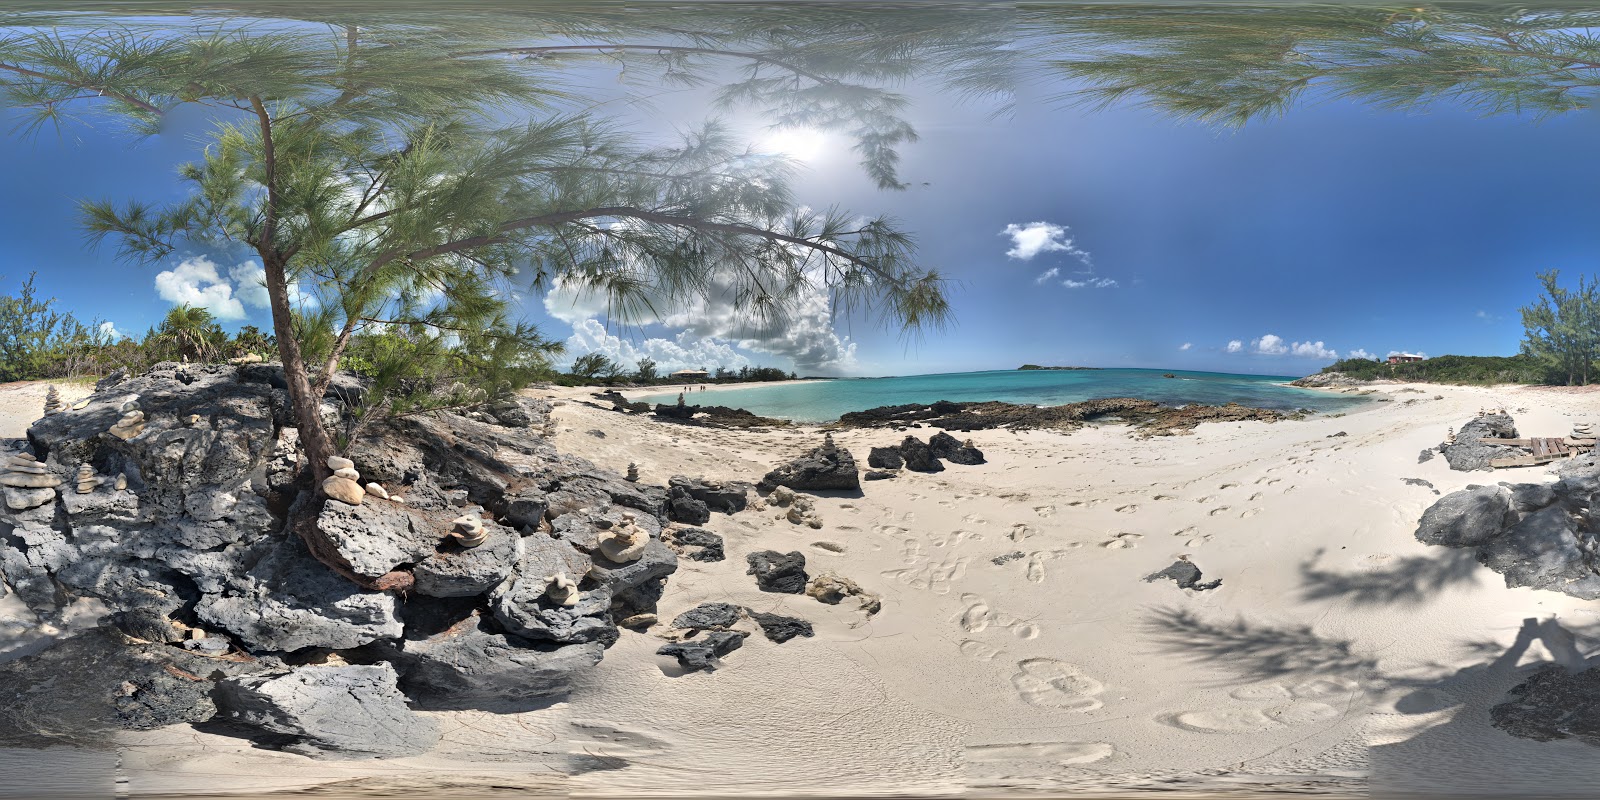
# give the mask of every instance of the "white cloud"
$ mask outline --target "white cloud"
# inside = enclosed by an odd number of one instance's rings
[[[739,353],[729,343],[698,339],[686,330],[673,339],[649,338],[635,343],[610,334],[597,319],[586,319],[573,324],[573,336],[567,340],[568,353],[574,357],[590,353],[601,353],[631,371],[641,359],[648,358],[656,362],[658,371],[664,373],[685,369],[708,369],[714,371],[719,367],[734,369],[751,365],[750,359]]]
[[[1258,339],[1252,340],[1252,347],[1256,353],[1271,355],[1279,355],[1288,352],[1288,348],[1284,343],[1282,338],[1273,334],[1267,334]]]
[[[1036,279],[1036,284],[1042,285],[1052,279],[1059,275],[1060,271],[1059,267],[1054,267],[1040,274]]]
[[[1186,342],[1179,347],[1179,351],[1189,351],[1192,347],[1192,343]]]
[[[1326,360],[1333,360],[1338,358],[1338,352],[1325,347],[1323,341],[1311,342],[1296,342],[1291,345],[1291,352],[1295,357],[1312,358]]]
[[[187,259],[179,263],[174,269],[158,273],[155,278],[155,285],[158,295],[163,299],[176,305],[206,308],[216,317],[223,320],[234,320],[246,318],[246,312],[239,298],[234,296],[233,286],[219,275],[216,263],[202,256]]]
[[[1045,252],[1064,252],[1073,256],[1086,265],[1091,263],[1090,254],[1075,245],[1074,241],[1069,235],[1070,229],[1063,225],[1040,221],[1023,224],[1009,223],[1000,235],[1011,237],[1013,247],[1005,252],[1009,258],[1027,261]]]
[[[1229,353],[1236,353],[1241,351],[1243,347],[1243,342],[1240,340],[1230,340],[1225,349]]]
[[[1077,280],[1069,279],[1062,281],[1062,285],[1068,288],[1074,289],[1081,288],[1115,288],[1119,285],[1116,280],[1107,278],[1091,278],[1083,280]]]
[[[117,342],[124,338],[129,338],[126,334],[116,329],[114,323],[106,321],[99,324],[99,330],[101,334],[113,342]]]
[[[271,305],[265,283],[266,275],[264,268],[253,260],[248,260],[229,269],[229,276],[236,285],[235,295],[243,304],[259,308],[267,308]]]
[[[1392,350],[1388,352],[1386,357],[1400,355],[1415,355],[1423,358],[1427,358],[1427,353],[1420,351],[1408,351]]]

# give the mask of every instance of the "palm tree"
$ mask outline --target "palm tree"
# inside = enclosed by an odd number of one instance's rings
[[[171,352],[175,356],[189,361],[204,362],[215,359],[220,353],[221,345],[227,339],[210,312],[202,307],[192,307],[185,304],[174,308],[167,314],[151,339],[152,343]]]

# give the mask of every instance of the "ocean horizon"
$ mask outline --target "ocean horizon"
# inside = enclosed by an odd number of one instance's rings
[[[910,403],[998,401],[1026,405],[1051,406],[1109,397],[1135,397],[1174,406],[1197,404],[1218,405],[1234,402],[1248,406],[1281,410],[1308,409],[1323,413],[1345,410],[1365,402],[1362,398],[1286,385],[1296,377],[1171,370],[1110,368],[1063,370],[1003,370],[890,377],[821,379],[811,382],[748,386],[686,395],[686,403],[744,408],[758,415],[811,423],[832,421],[849,412]],[[679,389],[652,392],[631,398],[651,403],[675,403]]]

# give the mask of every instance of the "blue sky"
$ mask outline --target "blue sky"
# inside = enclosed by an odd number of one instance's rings
[[[924,262],[954,278],[955,327],[909,342],[869,318],[828,320],[825,306],[815,305],[764,341],[747,340],[738,326],[694,308],[636,330],[610,325],[591,303],[529,297],[524,313],[578,353],[594,348],[625,358],[652,355],[666,367],[769,364],[808,373],[911,374],[1013,367],[1024,362],[1293,374],[1314,372],[1337,355],[1396,351],[1504,355],[1516,352],[1520,335],[1517,308],[1534,297],[1536,271],[1558,267],[1566,276],[1600,272],[1600,160],[1592,156],[1600,121],[1589,112],[1539,122],[1509,117],[1487,118],[1441,105],[1424,114],[1381,112],[1350,102],[1316,103],[1235,132],[1179,122],[1136,107],[1095,112],[1027,104],[1012,120],[990,120],[984,107],[960,107],[920,92],[912,114],[923,139],[904,150],[905,192],[879,191],[857,169],[843,139],[796,134],[773,143],[808,158],[798,194],[806,204],[890,214],[918,235]],[[188,112],[160,136],[137,141],[108,125],[71,125],[30,138],[0,137],[7,178],[0,186],[3,292],[36,270],[40,289],[83,318],[96,317],[137,335],[182,299],[212,307],[230,328],[269,321],[244,259],[192,253],[153,268],[117,263],[113,249],[87,250],[73,211],[77,198],[176,198],[175,166],[195,153],[203,121]],[[698,97],[667,97],[635,126],[660,132],[704,115]]]

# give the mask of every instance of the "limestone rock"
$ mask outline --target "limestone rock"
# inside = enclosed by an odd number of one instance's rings
[[[345,477],[331,476],[323,481],[322,486],[323,492],[331,499],[353,506],[358,506],[362,504],[366,493],[364,489],[354,480]]]
[[[965,465],[976,465],[985,463],[985,458],[982,452],[969,440],[963,443],[947,433],[941,432],[931,436],[928,445],[934,456],[956,464]]]
[[[740,620],[743,610],[740,606],[726,603],[704,603],[677,616],[671,624],[671,628],[698,630],[716,630],[730,628]]]
[[[68,409],[63,402],[59,392],[55,385],[48,385],[44,407],[44,415],[51,415]]]
[[[339,502],[325,504],[318,518],[317,526],[333,543],[339,554],[355,573],[370,578],[378,578],[407,564],[415,564],[434,554],[437,540],[421,520],[414,519],[403,507],[385,503],[352,505]]]
[[[356,470],[352,468],[344,468],[333,471],[333,475],[338,477],[347,479],[354,482],[358,482],[360,478],[360,473]]]
[[[711,531],[700,528],[681,528],[664,532],[663,539],[681,556],[690,560],[704,562],[717,562],[725,559],[725,550],[723,538]]]
[[[355,465],[354,461],[348,458],[337,456],[329,456],[326,460],[326,466],[331,470],[354,469]]]
[[[943,471],[944,467],[942,463],[934,454],[933,450],[925,443],[912,436],[908,435],[898,447],[900,453],[905,462],[906,469],[913,471],[930,473]]]
[[[887,470],[897,470],[903,467],[905,462],[898,448],[892,446],[888,447],[872,447],[869,453],[868,464],[872,468]]]
[[[482,544],[468,548],[437,548],[427,541],[430,537],[423,528],[418,530],[420,540],[424,542],[427,555],[414,565],[412,572],[415,581],[414,592],[434,597],[472,597],[491,590],[512,574],[518,560],[520,540],[515,531],[489,521],[483,521]],[[403,510],[401,505],[385,504]]]
[[[863,479],[869,481],[876,481],[896,478],[899,474],[898,470],[880,470],[874,469],[863,472]]]
[[[1511,507],[1512,492],[1502,486],[1474,486],[1442,497],[1424,512],[1415,535],[1418,541],[1427,544],[1454,547],[1475,547],[1488,542],[1499,536],[1517,518]]]
[[[624,512],[622,524],[598,535],[598,549],[607,559],[620,564],[639,560],[643,556],[645,547],[650,540],[648,533],[636,524],[634,514]]]
[[[1200,569],[1185,558],[1181,558],[1170,566],[1145,578],[1145,582],[1153,582],[1161,580],[1172,580],[1180,589],[1191,589],[1199,591],[1205,591],[1214,589],[1221,585],[1222,580],[1218,579],[1207,582],[1202,582],[1202,573]]]
[[[730,514],[741,512],[747,507],[749,494],[755,487],[749,483],[737,481],[724,482],[700,479],[692,479],[682,475],[674,475],[669,478],[668,487],[668,498],[669,502],[676,497],[685,497],[690,498],[704,505],[708,510]]]
[[[1525,518],[1499,536],[1479,548],[1478,561],[1504,575],[1507,587],[1525,587],[1563,592],[1587,600],[1600,599],[1600,576],[1591,565],[1597,562],[1597,544],[1591,536],[1580,536],[1577,520],[1561,506],[1550,506]]]
[[[688,672],[701,671],[714,671],[720,662],[720,658],[741,647],[747,634],[740,631],[712,631],[690,639],[665,645],[657,650],[657,654],[676,658],[681,667]]]
[[[453,530],[448,535],[457,539],[458,543],[464,548],[476,548],[482,545],[487,541],[488,535],[484,520],[475,512],[458,517],[452,521]]]
[[[808,576],[805,571],[805,556],[796,550],[786,554],[770,550],[764,550],[747,554],[748,574],[754,575],[759,589],[765,592],[795,594],[805,592]]]
[[[1517,432],[1512,418],[1503,412],[1481,416],[1462,425],[1453,442],[1444,445],[1441,452],[1453,470],[1468,471],[1493,469],[1489,464],[1490,459],[1524,454],[1521,449],[1481,442],[1478,440],[1495,438],[1512,439],[1517,438]]]
[[[367,494],[386,500],[390,499],[389,495],[382,485],[375,482],[369,482],[363,487]]]
[[[825,604],[837,605],[847,598],[858,598],[859,608],[867,613],[869,617],[877,613],[881,608],[881,599],[877,596],[867,592],[854,581],[832,572],[825,572],[809,582],[805,587],[805,594]]]
[[[1509,690],[1507,701],[1493,707],[1490,712],[1492,725],[1513,736],[1540,741],[1552,741],[1571,738],[1592,746],[1600,746],[1600,667],[1590,668],[1573,675],[1560,666],[1550,666],[1532,675],[1529,679]]]
[[[440,737],[436,721],[411,712],[398,688],[396,670],[389,663],[369,666],[304,666],[284,675],[234,677],[218,683],[217,706],[226,719],[271,733],[292,737],[293,741],[280,749],[318,758],[370,758],[415,755],[431,750]]]

